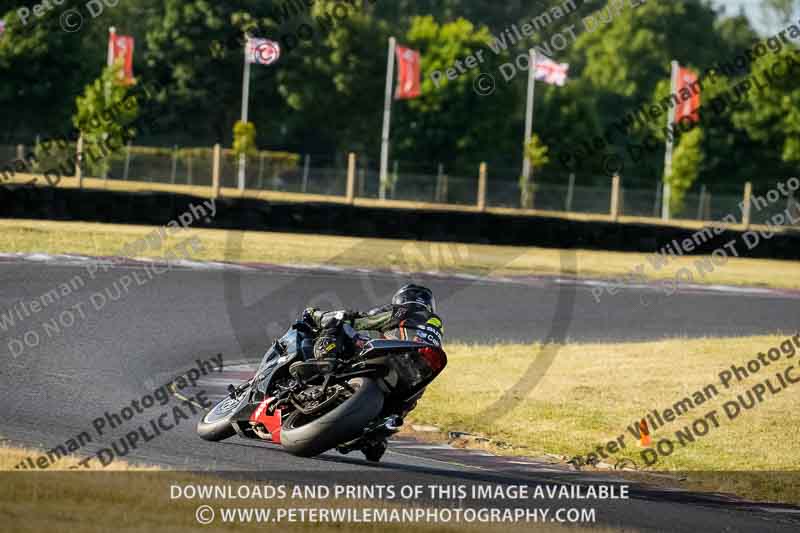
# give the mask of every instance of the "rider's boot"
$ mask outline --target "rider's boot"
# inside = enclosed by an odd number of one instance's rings
[[[386,439],[382,437],[379,441],[372,443],[367,447],[362,450],[362,452],[365,456],[368,461],[373,462],[379,462],[382,457],[386,451],[388,447],[388,443]]]

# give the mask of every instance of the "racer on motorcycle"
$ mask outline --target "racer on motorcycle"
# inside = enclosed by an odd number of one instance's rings
[[[359,348],[370,339],[360,335],[347,335],[344,326],[349,325],[355,331],[375,331],[381,333],[384,338],[411,341],[441,347],[443,338],[443,324],[441,319],[436,313],[435,299],[431,290],[422,286],[410,284],[399,289],[393,297],[391,303],[366,312],[350,311],[330,311],[326,312],[313,308],[305,309],[304,320],[320,331],[314,347],[314,355],[316,359],[345,358],[354,352],[353,348]]]

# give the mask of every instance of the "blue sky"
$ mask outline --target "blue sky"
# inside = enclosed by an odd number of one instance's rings
[[[761,8],[763,4],[763,0],[714,0],[713,3],[718,6],[725,6],[727,13],[732,15],[738,13],[740,8],[744,8],[745,12],[749,17],[753,25],[761,32],[769,32],[770,29],[775,29],[764,23],[764,19]]]
[[[738,13],[740,8],[744,8],[746,12],[754,24],[761,26],[760,22],[762,18],[760,6],[763,3],[759,0],[714,0],[714,4],[718,6],[723,6],[726,8],[726,12],[731,15]]]

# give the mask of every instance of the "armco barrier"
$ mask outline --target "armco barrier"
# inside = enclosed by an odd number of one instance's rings
[[[217,214],[212,221],[199,221],[195,226],[231,229],[273,231],[456,242],[640,252],[653,252],[674,241],[679,242],[694,235],[698,230],[672,226],[575,220],[551,217],[465,210],[406,209],[331,202],[298,202],[226,197],[217,200]],[[165,192],[128,192],[78,189],[9,186],[0,188],[0,217],[156,225],[163,224],[188,209],[190,203],[197,203],[197,197]],[[737,251],[743,256],[758,258],[800,259],[800,231],[780,232],[751,250],[737,244]],[[708,254],[735,239],[741,240],[742,232],[729,229],[696,249],[693,254]]]

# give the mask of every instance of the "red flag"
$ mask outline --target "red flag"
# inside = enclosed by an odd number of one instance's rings
[[[421,55],[418,51],[398,45],[396,50],[398,61],[398,83],[395,96],[396,99],[412,99],[421,96]]]
[[[673,88],[678,98],[679,103],[675,114],[675,124],[680,123],[682,119],[687,118],[692,122],[695,123],[700,121],[699,110],[701,103],[701,87],[698,81],[698,76],[692,71],[686,68],[678,67],[677,86]]]
[[[112,64],[121,58],[123,69],[120,76],[120,82],[126,85],[134,83],[133,72],[133,64],[134,38],[130,36],[118,35],[113,32],[109,34],[109,60]]]

